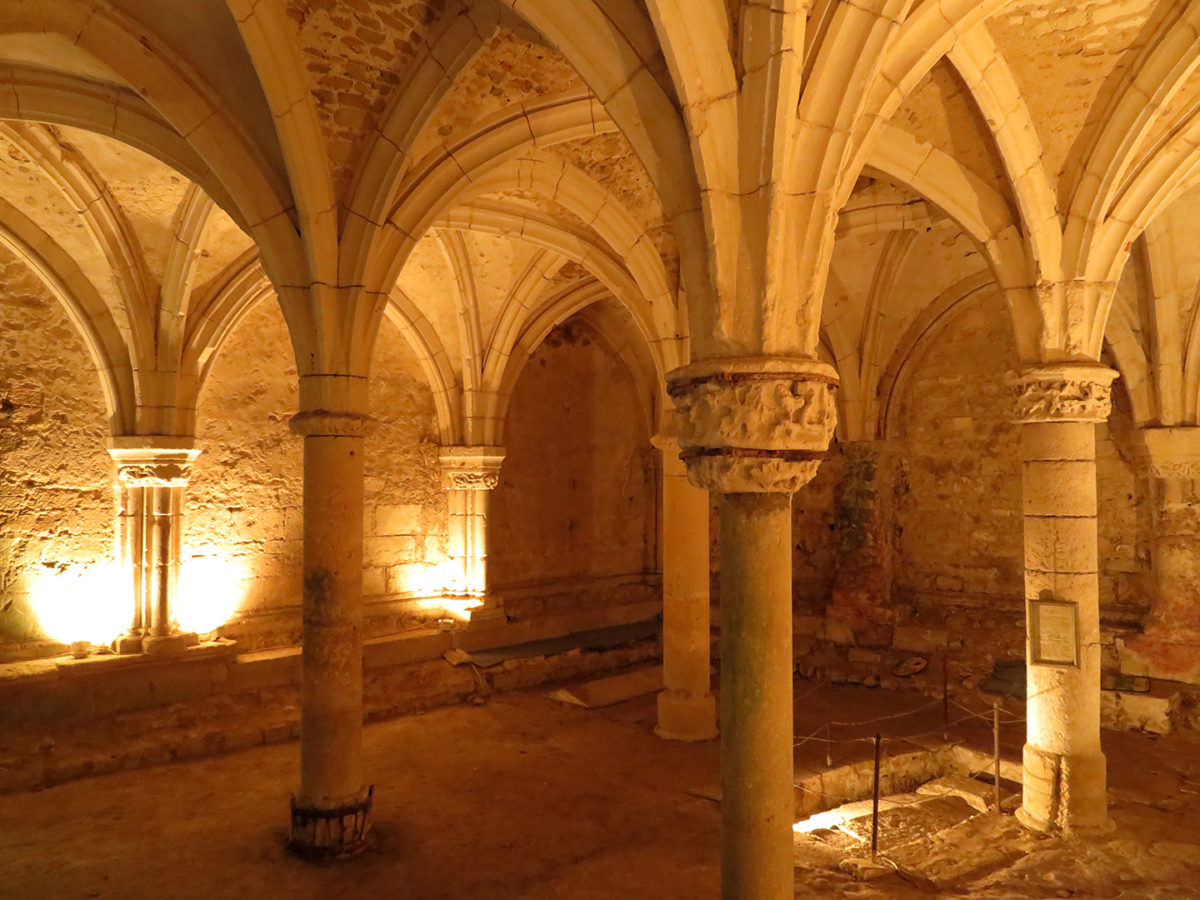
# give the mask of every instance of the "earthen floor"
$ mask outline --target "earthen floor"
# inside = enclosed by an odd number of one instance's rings
[[[533,691],[495,696],[486,705],[454,707],[370,725],[365,730],[365,764],[376,787],[376,847],[358,859],[320,867],[295,860],[282,850],[288,790],[297,781],[298,749],[294,742],[202,760],[121,772],[0,798],[0,898],[372,898],[499,900],[503,898],[652,898],[698,900],[719,896],[718,805],[702,796],[716,788],[717,746],[669,744],[653,737],[654,701],[650,696],[598,711],[562,706]],[[979,816],[954,833],[931,838],[928,860],[940,864],[947,895],[989,897],[1200,898],[1200,738],[1194,735],[1151,736],[1105,732],[1115,833],[1098,841],[1067,841],[1027,835],[1010,817]],[[928,898],[938,890],[932,882],[894,872],[868,875],[798,851],[797,897]],[[863,719],[926,704],[923,698],[866,689],[810,687],[801,682],[798,732],[831,708],[844,720]],[[982,731],[958,739],[982,740]]]

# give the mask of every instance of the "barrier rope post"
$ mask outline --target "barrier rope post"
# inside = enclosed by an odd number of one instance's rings
[[[878,847],[878,822],[880,790],[881,737],[877,731],[874,737],[874,768],[871,847],[871,862],[875,863]]]
[[[993,701],[993,742],[994,752],[993,765],[994,787],[993,793],[996,810],[1000,814],[1000,733],[999,708],[997,703]]]
[[[948,659],[947,654],[942,654],[942,688],[943,692],[942,696],[943,706],[943,741],[948,743],[949,715],[950,708],[948,690]]]

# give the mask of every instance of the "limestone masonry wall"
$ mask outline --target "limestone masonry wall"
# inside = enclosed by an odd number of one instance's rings
[[[231,334],[213,367],[199,404],[198,443],[202,450],[189,487],[184,556],[215,554],[234,563],[241,576],[242,597],[237,616],[221,629],[221,635],[238,639],[246,649],[293,645],[299,642],[302,544],[302,441],[289,433],[287,422],[297,406],[296,372],[284,320],[272,297],[256,306]],[[367,603],[368,634],[403,627],[425,619],[419,597],[439,587],[433,570],[444,557],[445,499],[439,484],[436,429],[431,395],[404,340],[390,323],[384,323],[378,340],[370,389],[370,409],[378,424],[366,439],[364,593]]]
[[[105,445],[109,422],[100,379],[80,335],[60,304],[22,263],[0,246],[0,661],[47,652],[28,594],[38,573],[109,560],[113,550],[113,522],[110,462]]]
[[[963,301],[913,354],[898,382],[894,433],[880,440],[835,446],[812,485],[795,498],[797,658],[802,672],[871,683],[891,680],[891,666],[906,655],[949,656],[951,677],[975,686],[997,659],[1023,659],[1025,634],[1019,430],[1010,421],[1012,402],[1003,375],[1018,365],[1009,316],[998,295]],[[1097,430],[1101,615],[1106,667],[1117,669],[1116,638],[1143,623],[1153,590],[1150,565],[1151,511],[1147,484],[1134,467],[1133,428],[1127,400],[1118,385],[1111,422]]]

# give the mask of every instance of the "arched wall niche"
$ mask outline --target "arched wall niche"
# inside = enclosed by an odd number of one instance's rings
[[[613,301],[602,301],[609,307],[599,325],[590,306],[553,328],[522,367],[507,412],[504,443],[507,452],[499,483],[493,494],[489,524],[489,578],[510,616],[522,617],[538,613],[585,612],[604,625],[606,609],[619,618],[621,607],[656,604],[658,470],[657,451],[651,447],[644,402],[637,394],[656,387],[640,384],[614,347],[644,344],[631,318]]]
[[[31,604],[30,591],[39,573],[111,560],[113,550],[111,464],[106,449],[109,416],[99,374],[80,334],[59,301],[25,263],[4,246],[0,246],[0,661],[52,654],[58,646],[45,640]]]

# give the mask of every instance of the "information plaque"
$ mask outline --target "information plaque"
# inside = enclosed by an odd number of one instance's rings
[[[1031,646],[1031,664],[1079,667],[1078,610],[1076,603],[1047,599],[1032,599],[1028,600]]]

